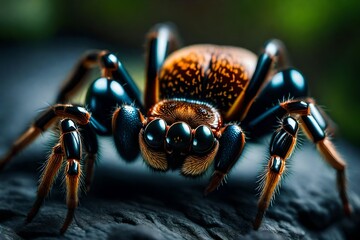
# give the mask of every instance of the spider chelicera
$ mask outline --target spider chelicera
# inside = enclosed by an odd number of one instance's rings
[[[179,41],[173,26],[169,24],[158,24],[151,29],[147,38],[147,61],[145,93],[143,99],[136,85],[117,57],[108,51],[92,51],[85,54],[76,67],[73,73],[63,86],[57,96],[56,104],[50,107],[39,116],[28,130],[20,136],[0,162],[0,170],[21,150],[54,125],[59,124],[59,141],[53,148],[42,174],[35,202],[27,217],[27,221],[32,221],[48,193],[64,161],[66,165],[64,171],[67,193],[66,199],[68,210],[61,232],[65,232],[74,217],[74,211],[78,204],[78,192],[81,174],[84,166],[85,186],[89,189],[98,150],[98,136],[113,136],[116,147],[122,159],[130,162],[136,159],[140,152],[146,164],[154,170],[163,171],[179,169],[183,176],[198,177],[209,169],[213,171],[210,181],[204,192],[207,195],[218,187],[240,157],[245,144],[245,131],[248,138],[256,139],[272,131],[268,163],[261,187],[261,192],[253,228],[258,229],[275,191],[286,168],[286,162],[296,146],[298,132],[300,127],[330,165],[337,171],[337,184],[345,213],[351,213],[346,191],[345,163],[335,149],[328,137],[328,125],[329,119],[325,114],[308,95],[307,82],[299,71],[289,68],[284,45],[278,40],[267,41],[259,57],[244,48],[210,45],[194,45],[177,50]],[[88,89],[84,106],[71,105],[71,99],[83,86],[90,70],[98,66],[102,71],[102,77],[94,80]],[[83,150],[86,154],[82,160]]]

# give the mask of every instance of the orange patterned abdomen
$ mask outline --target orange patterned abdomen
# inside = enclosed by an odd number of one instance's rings
[[[206,101],[219,109],[222,113],[226,113],[230,108],[234,104],[235,100],[239,101],[243,95],[244,91],[248,85],[254,71],[256,64],[256,55],[249,51],[241,48],[217,46],[213,45],[194,45],[175,52],[168,57],[159,73],[160,95],[160,99],[179,98],[184,98],[194,100]]]

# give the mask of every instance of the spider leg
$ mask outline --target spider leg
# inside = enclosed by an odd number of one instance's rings
[[[218,188],[221,183],[226,176],[239,158],[241,154],[245,144],[245,135],[239,126],[235,124],[230,124],[226,126],[221,130],[221,136],[219,140],[219,148],[217,154],[215,158],[215,170],[212,176],[208,185],[204,191],[205,196],[206,195]]]
[[[147,39],[147,51],[146,74],[146,80],[144,101],[145,103],[145,109],[148,109],[159,101],[159,89],[157,76],[160,68],[168,55],[179,47],[179,40],[177,32],[174,26],[170,24],[157,24],[149,31]]]
[[[270,158],[268,164],[266,168],[265,173],[262,184],[260,186],[261,190],[261,194],[258,203],[258,210],[254,224],[254,229],[258,229],[261,223],[266,210],[267,209],[280,182],[283,173],[285,169],[286,160],[287,160],[293,151],[296,144],[298,128],[298,123],[294,118],[290,117],[286,117],[282,119],[280,128],[278,128],[272,137],[270,145]]]
[[[41,177],[39,186],[38,187],[37,196],[36,200],[33,205],[27,216],[26,222],[31,222],[34,217],[35,217],[45,198],[48,194],[59,171],[61,167],[64,155],[62,148],[60,143],[59,143],[53,147],[52,152],[47,161],[43,172]]]
[[[301,123],[300,127],[306,134],[309,139],[316,145],[318,150],[329,164],[337,171],[337,182],[339,194],[343,205],[344,212],[348,215],[351,213],[351,207],[348,200],[346,188],[346,181],[345,172],[346,164],[336,150],[326,133],[328,125],[326,120],[327,116],[323,115],[321,110],[315,104],[313,99],[308,98],[305,100],[290,100],[283,102],[278,105],[273,107],[256,119],[251,123],[261,125],[265,122],[269,122],[269,118],[285,116],[289,114],[299,119]],[[281,162],[280,166],[285,165],[285,161],[291,154],[294,148],[298,129],[298,124],[291,116],[283,118],[281,127],[274,134],[271,141],[270,150],[271,158],[269,164],[269,170],[272,162],[277,161],[275,157],[280,157]],[[268,171],[265,177],[265,182],[259,202],[258,211],[254,225],[255,229],[259,228],[263,216],[269,204],[276,186],[279,181],[281,176]]]
[[[84,148],[86,155],[84,159],[85,171],[85,183],[86,191],[89,192],[91,183],[92,181],[94,170],[94,166],[96,162],[98,155],[98,148],[99,150],[97,136],[95,132],[92,127],[88,124],[83,126],[79,125],[80,132],[83,140]]]
[[[123,105],[123,106],[115,110],[112,121],[112,125],[114,141],[116,147],[119,153],[125,161],[131,161],[135,160],[138,155],[140,150],[139,143],[139,134],[145,120],[144,116],[141,114],[140,110],[133,106],[127,105]]]
[[[287,68],[276,73],[260,92],[251,107],[245,119],[241,123],[242,127],[247,130],[249,138],[257,137],[264,134],[273,131],[273,123],[277,122],[277,120],[282,118],[282,114],[278,117],[276,114],[271,114],[267,117],[268,122],[263,121],[261,126],[257,123],[261,118],[260,116],[275,106],[279,105],[279,101],[283,101],[289,99],[302,99],[308,97],[308,85],[306,80],[300,72],[292,68]],[[274,109],[270,111],[276,113]]]
[[[85,125],[89,123],[90,119],[90,113],[86,109],[82,107],[65,104],[58,104],[51,106],[38,117],[35,121],[15,142],[3,158],[0,159],[0,170],[4,168],[6,164],[10,162],[13,157],[28,145],[34,141],[40,134],[48,129],[59,118],[69,118],[81,125]]]
[[[59,103],[66,103],[70,101],[71,97],[75,95],[81,88],[85,84],[90,71],[94,68],[98,66],[102,71],[102,77],[115,80],[120,83],[126,93],[135,103],[139,108],[143,109],[142,101],[140,95],[140,91],[134,81],[128,73],[123,65],[119,59],[113,54],[105,50],[94,50],[88,52],[81,58],[73,71],[65,82],[58,94],[56,102]]]
[[[124,90],[126,94],[133,102],[141,111],[144,111],[143,100],[142,102],[140,91],[136,84],[123,65],[118,57],[111,53],[106,53],[100,56],[100,67],[102,70],[102,76],[108,79],[113,79],[120,83]]]
[[[81,174],[81,166],[80,164],[82,147],[80,134],[78,131],[77,127],[73,121],[68,119],[66,119],[61,122],[61,131],[62,135],[61,137],[62,145],[67,161],[65,169],[65,178],[67,195],[66,196],[66,201],[68,209],[66,217],[62,227],[60,231],[62,235],[67,229],[73,219],[75,210],[78,205],[78,193]]]
[[[275,69],[282,69],[286,67],[288,63],[285,45],[281,41],[276,39],[272,39],[265,44],[263,51],[263,53],[259,56],[255,70],[253,74],[242,101],[238,104],[235,104],[231,107],[226,115],[226,119],[236,119],[243,120],[246,116],[254,101],[257,96],[261,91],[263,87],[268,81],[273,74]]]
[[[68,208],[67,216],[61,229],[61,233],[64,233],[70,224],[73,218],[75,209],[78,204],[78,191],[81,173],[81,166],[80,164],[82,147],[80,134],[74,121],[67,119],[63,119],[60,124],[60,139],[58,144],[53,149],[44,169],[38,189],[37,198],[27,216],[27,222],[30,222],[35,217],[45,198],[48,194],[53,184],[55,178],[61,167],[63,159],[66,158],[67,161],[65,169],[65,177],[67,193],[67,197],[66,200]]]
[[[327,135],[326,128],[327,126],[325,118],[321,113],[321,112],[313,103],[309,103],[312,110],[311,115],[303,116],[301,118],[301,126],[304,131],[306,135],[316,146],[318,150],[324,158],[337,172],[337,184],[340,197],[343,205],[343,209],[346,215],[351,215],[351,207],[347,196],[346,185],[346,178],[345,174],[346,164]]]
[[[307,102],[301,99],[297,99],[293,100],[287,100],[272,107],[268,109],[258,116],[250,120],[245,122],[243,127],[253,136],[253,135],[257,136],[268,132],[271,128],[278,120],[282,118],[287,114],[293,114],[306,115],[310,114],[311,110]]]
[[[85,53],[78,62],[72,72],[69,76],[65,81],[58,94],[56,100],[57,103],[67,103],[71,98],[73,96],[78,92],[85,83],[90,72],[98,63],[99,55],[106,53],[106,51],[96,50],[92,50]]]

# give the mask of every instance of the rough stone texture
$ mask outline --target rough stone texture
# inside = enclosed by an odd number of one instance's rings
[[[359,150],[344,140],[335,141],[338,148],[348,163],[349,196],[353,209],[352,217],[344,217],[336,188],[334,170],[327,166],[311,144],[305,143],[290,160],[289,175],[285,179],[278,195],[266,215],[259,231],[252,231],[252,222],[256,213],[257,197],[257,177],[262,170],[266,160],[268,138],[256,144],[248,144],[245,152],[228,179],[228,183],[207,197],[203,197],[202,192],[208,180],[208,175],[196,180],[183,178],[177,172],[162,174],[152,172],[139,160],[134,164],[123,163],[117,154],[110,139],[102,139],[102,156],[97,168],[91,192],[86,195],[82,194],[80,205],[76,212],[76,218],[64,236],[59,236],[59,229],[66,214],[62,176],[56,182],[51,194],[35,219],[29,224],[24,223],[25,217],[35,199],[39,170],[52,143],[50,133],[45,135],[20,154],[0,175],[0,239],[95,239],[360,239],[360,233],[360,175]],[[1,75],[3,79],[0,83],[0,154],[4,153],[11,143],[22,131],[42,107],[53,101],[54,93],[62,80],[84,49],[98,47],[95,43],[80,41],[72,41],[68,46],[61,42],[33,48],[27,47],[11,47],[3,49],[0,57]]]

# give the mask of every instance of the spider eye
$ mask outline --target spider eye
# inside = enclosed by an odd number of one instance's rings
[[[169,152],[173,152],[173,151],[182,153],[186,153],[189,151],[191,142],[191,129],[189,125],[183,122],[178,122],[171,125],[171,126],[168,131],[166,137],[166,147]]]
[[[198,126],[195,131],[194,138],[192,145],[192,148],[195,153],[204,153],[208,151],[212,148],[215,141],[214,135],[209,127],[204,125],[200,125],[202,126]]]
[[[144,137],[145,141],[150,147],[155,148],[160,148],[164,145],[164,141],[166,132],[166,122],[162,119],[156,119],[152,121],[146,126],[146,127],[144,131]]]

